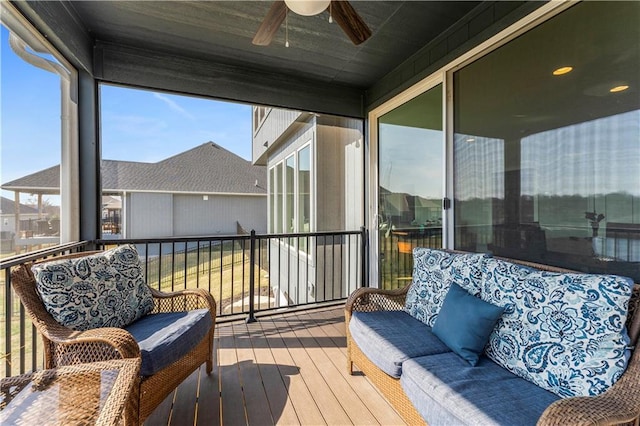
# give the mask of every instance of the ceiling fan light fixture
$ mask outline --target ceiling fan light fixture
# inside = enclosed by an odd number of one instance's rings
[[[554,76],[558,76],[563,75],[569,73],[573,70],[573,67],[569,66],[564,66],[554,70],[552,73]]]
[[[619,86],[612,87],[609,91],[609,92],[614,93],[616,93],[624,91],[628,89],[630,87],[627,85],[617,85]]]
[[[299,15],[306,16],[312,16],[321,13],[326,10],[330,3],[330,0],[285,0],[285,3],[290,10]]]

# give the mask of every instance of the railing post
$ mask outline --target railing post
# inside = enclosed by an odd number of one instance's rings
[[[252,323],[257,321],[255,317],[255,308],[254,304],[255,294],[255,259],[256,235],[255,230],[252,229],[250,233],[250,257],[249,261],[250,265],[249,278],[249,315],[247,319],[246,318],[246,323]]]
[[[367,230],[363,225],[360,229],[361,233],[361,287],[368,287],[368,279],[367,275],[368,267],[368,247],[367,249],[368,243],[368,234]]]
[[[12,318],[13,320],[12,303],[11,284],[10,267],[4,270],[5,276],[5,355],[5,377],[10,377],[12,374],[11,368],[12,362],[12,347],[11,343],[12,334]]]

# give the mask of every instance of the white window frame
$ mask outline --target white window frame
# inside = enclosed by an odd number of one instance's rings
[[[309,232],[315,232],[315,196],[316,192],[315,183],[315,158],[313,146],[313,136],[308,141],[282,159],[275,163],[268,169],[269,177],[269,188],[268,207],[270,216],[272,211],[274,215],[273,221],[269,216],[269,226],[273,223],[274,227],[278,222],[282,227],[282,232],[277,232],[276,229],[269,229],[269,233],[299,233],[303,232],[300,228],[299,224],[300,216],[299,198],[300,194],[300,183],[298,178],[300,170],[300,152],[308,148],[309,150],[309,187],[310,205]],[[294,158],[293,201],[294,228],[292,232],[288,228],[286,213],[288,208],[287,201],[287,191],[288,191],[286,179],[287,161]],[[278,185],[277,167],[282,169],[280,180],[283,190],[282,199],[278,204],[276,196]],[[306,251],[300,251],[299,255],[307,256],[311,254],[311,249],[312,245],[310,240],[310,248]],[[297,241],[294,241],[289,245],[291,249],[297,250],[298,246]],[[272,192],[275,204],[273,209],[271,207]],[[272,170],[274,175],[273,183],[271,180],[271,176]],[[280,244],[288,244],[284,238]]]

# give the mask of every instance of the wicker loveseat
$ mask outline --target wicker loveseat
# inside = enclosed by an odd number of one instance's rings
[[[605,391],[595,396],[561,397],[523,378],[526,374],[515,375],[485,355],[492,345],[488,343],[475,368],[453,352],[432,333],[435,329],[411,316],[411,287],[416,285],[416,273],[424,277],[420,264],[414,260],[414,279],[412,284],[402,289],[390,290],[363,288],[352,293],[345,306],[348,358],[348,370],[352,375],[355,365],[371,380],[393,405],[408,424],[507,424],[570,425],[639,424],[640,414],[640,350],[635,350],[640,332],[640,285],[627,281],[628,316],[625,324],[617,324],[629,338],[623,352],[629,357],[626,369],[615,383]],[[576,272],[532,263],[499,259],[536,274],[536,270],[548,275],[569,274]],[[453,271],[444,271],[444,276],[466,281],[465,271],[451,267]],[[589,315],[589,309],[582,308],[574,312],[578,320]],[[544,372],[548,359],[540,356],[539,370]],[[536,306],[536,298],[525,295],[526,303]],[[590,370],[582,379],[589,382],[598,382],[588,376],[594,371]],[[466,254],[441,250],[444,254],[461,255]],[[529,333],[528,338],[535,342],[535,337]],[[558,319],[561,328],[567,324]],[[481,290],[496,291],[485,287]],[[485,279],[478,274],[477,279]]]
[[[126,424],[141,424],[164,399],[186,378],[205,362],[208,375],[213,369],[213,343],[216,313],[216,304],[210,293],[202,289],[191,289],[169,293],[161,292],[142,284],[152,294],[150,312],[126,327],[102,327],[79,331],[61,325],[46,308],[37,287],[36,278],[32,269],[33,264],[22,264],[11,271],[12,286],[44,340],[45,368],[115,359],[140,357],[142,361],[141,374],[125,413]],[[95,251],[67,255],[49,259],[50,263],[70,260],[74,261],[103,253]],[[36,264],[48,265],[44,261]]]

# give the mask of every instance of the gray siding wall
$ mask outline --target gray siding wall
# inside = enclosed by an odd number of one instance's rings
[[[313,231],[358,230],[363,224],[363,195],[364,163],[363,152],[364,142],[362,120],[330,116],[310,117],[306,124],[290,132],[280,146],[270,153],[269,163],[270,167],[286,158],[302,146],[312,140],[314,168],[312,206],[315,226]],[[326,245],[319,244],[316,251],[315,240],[311,238],[312,258],[307,265],[307,256],[283,243],[271,242],[270,281],[295,304],[335,298],[346,297],[358,282],[359,267],[357,262],[359,245],[341,243],[337,237],[334,241],[329,238]],[[346,270],[349,258],[353,263],[351,270]]]
[[[274,240],[270,241],[270,251],[269,274],[276,301],[276,306],[285,306],[284,300],[288,299],[292,305],[344,298],[348,297],[360,284],[360,261],[358,257],[359,247],[354,237],[348,245],[336,236],[335,241],[328,237],[325,245],[320,243],[316,246],[315,239],[310,239],[311,253],[312,258],[308,260],[306,255],[287,245]]]
[[[314,138],[315,131],[315,141],[312,146],[315,173],[312,181],[314,197],[312,205],[315,226],[314,231],[357,230],[363,223],[363,181],[364,177],[363,158],[363,124],[362,120],[330,116],[313,117],[303,126],[297,127],[270,155],[268,163],[269,168],[281,161]]]
[[[168,237],[173,236],[173,198],[172,194],[139,193],[132,193],[127,196],[126,205],[128,222],[126,224],[126,238],[145,238]]]
[[[259,127],[254,133],[252,144],[252,157],[254,164],[266,164],[266,158],[260,158],[266,153],[267,147],[271,146],[279,140],[288,131],[291,126],[302,114],[300,111],[273,108],[268,110],[266,117]]]
[[[360,120],[326,116],[318,117],[317,134],[317,202],[317,230],[322,231],[347,230],[358,230],[363,223],[363,139],[362,124]]]
[[[173,222],[174,236],[189,236],[222,234],[227,235],[233,235],[237,233],[236,220],[247,231],[253,229],[260,234],[267,231],[267,196],[259,196],[208,195],[208,200],[204,200],[202,195],[174,195],[174,209]]]

